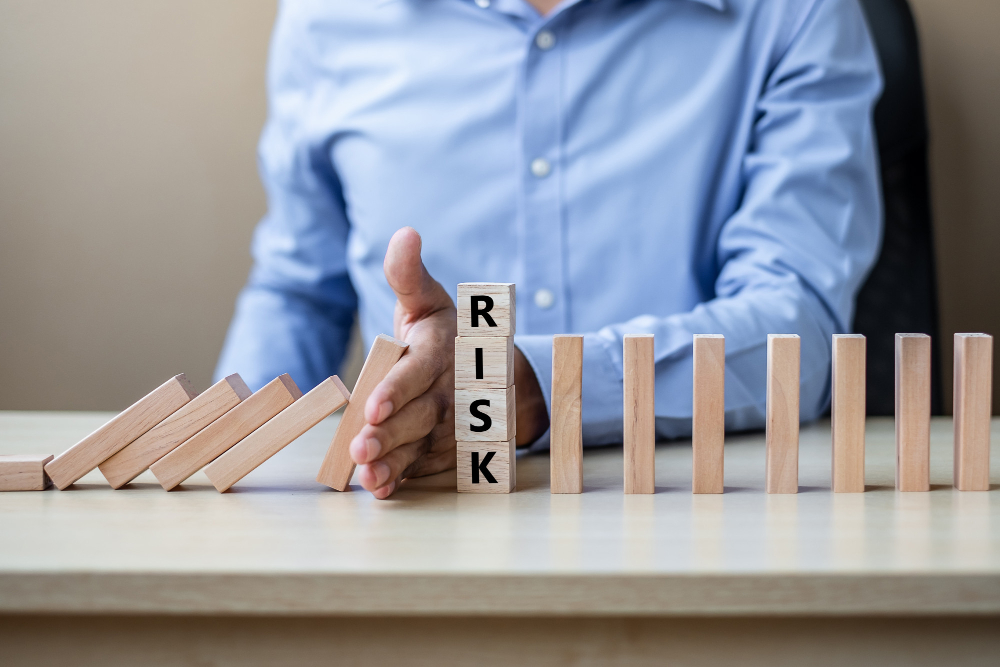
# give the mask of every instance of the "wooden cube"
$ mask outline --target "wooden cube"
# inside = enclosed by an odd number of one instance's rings
[[[514,385],[514,350],[513,337],[500,337],[460,336],[455,338],[455,389],[505,388]]]
[[[993,340],[990,335],[958,333],[954,338],[954,401],[953,405],[954,425],[954,486],[961,491],[988,491],[990,483],[990,457],[992,396]]]
[[[471,442],[505,442],[516,437],[515,388],[513,386],[501,389],[455,390],[455,429],[456,441]]]
[[[514,490],[516,483],[516,473],[515,438],[503,442],[466,442],[460,441],[456,443],[457,465],[457,491],[467,493],[509,493]]]
[[[929,491],[931,386],[931,337],[925,334],[895,334],[895,355],[896,359],[895,380],[896,391],[895,404],[896,411],[895,426],[897,462],[896,471],[896,490],[907,492]]]
[[[51,480],[44,470],[44,466],[55,457],[51,455],[0,455],[0,491],[38,491],[46,489],[51,484]]]
[[[458,336],[508,337],[515,335],[515,285],[511,283],[459,283],[458,288],[457,310]]]
[[[769,334],[767,344],[766,433],[765,439],[766,457],[766,493],[791,494],[798,492],[799,408],[800,374],[800,336],[792,334]]]

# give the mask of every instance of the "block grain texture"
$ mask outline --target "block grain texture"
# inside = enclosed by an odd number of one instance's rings
[[[511,493],[516,485],[516,442],[513,438],[506,442],[456,442],[457,470],[457,490],[461,493],[485,493],[500,494]]]
[[[511,283],[459,283],[457,294],[457,315],[458,333],[460,337],[473,336],[508,337],[515,335],[516,325],[515,321],[516,309],[515,285]]]
[[[954,486],[961,491],[988,491],[990,483],[990,460],[992,395],[993,337],[985,334],[960,334],[954,336],[954,401],[953,405],[954,425]]]
[[[798,335],[769,334],[767,344],[766,434],[765,440],[766,454],[766,493],[791,494],[798,492],[799,404],[800,364],[800,339]]]
[[[502,389],[455,390],[455,433],[456,441],[474,442],[505,442],[516,437],[516,417],[515,388],[512,386]]]
[[[724,487],[725,394],[725,338],[721,335],[693,335],[693,397],[692,442],[693,459],[692,492],[697,494],[706,493],[723,493]]]
[[[624,493],[629,494],[651,494],[655,492],[655,364],[653,335],[625,335],[623,343],[624,393],[624,422],[623,426],[624,456]]]
[[[513,337],[506,337],[460,336],[455,338],[455,389],[504,388],[514,385],[514,352]]]
[[[165,490],[171,490],[240,441],[303,395],[289,375],[284,374],[276,378],[183,443],[151,466],[150,470]]]
[[[566,493],[573,494],[583,493],[582,446],[582,380],[584,339],[582,335],[554,335],[553,340],[551,408],[550,460],[550,492],[556,494]]]
[[[0,455],[0,492],[13,491],[38,491],[45,490],[52,482],[44,470],[44,466],[55,457],[51,455]]]
[[[832,394],[831,417],[832,443],[832,491],[839,493],[857,493],[865,491],[865,430],[866,408],[866,340],[863,335],[855,334],[833,335],[832,344]]]
[[[290,443],[347,403],[351,394],[336,375],[325,380],[219,457],[206,468],[206,475],[219,492],[225,492],[249,473]]]
[[[348,487],[356,466],[350,456],[349,444],[365,425],[364,406],[374,388],[381,382],[407,349],[408,345],[387,335],[381,334],[374,341],[333,439],[322,463],[316,479],[320,483],[339,491],[345,491]]]
[[[252,393],[237,373],[221,380],[130,444],[102,463],[99,468],[112,487],[117,489],[129,483],[153,464],[244,400]]]
[[[180,374],[172,378],[62,454],[57,456],[44,467],[56,488],[64,489],[73,484],[100,464],[147,432],[189,402],[197,395],[184,375]]]
[[[929,491],[931,386],[931,337],[924,334],[895,334],[895,390],[895,429],[897,464],[896,469],[896,486],[898,491],[913,492]]]

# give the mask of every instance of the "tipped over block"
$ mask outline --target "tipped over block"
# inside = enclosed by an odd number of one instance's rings
[[[832,490],[836,493],[857,493],[865,491],[865,428],[866,406],[866,338],[859,334],[836,334],[832,340],[832,393],[831,416],[832,444]]]
[[[516,437],[516,421],[515,388],[512,386],[500,389],[455,390],[455,433],[456,441],[473,442],[505,442]]]
[[[721,335],[700,335],[693,336],[693,396],[692,441],[693,460],[692,493],[723,493],[724,487],[725,392],[725,338]]]
[[[251,395],[251,391],[238,374],[232,374],[215,384],[127,446],[100,464],[99,469],[112,487],[118,489],[132,481],[154,463],[183,443]]]
[[[183,443],[151,466],[150,470],[165,490],[171,490],[218,457],[302,396],[301,392],[287,373],[276,378]]]
[[[987,334],[961,333],[954,336],[954,401],[953,405],[954,425],[954,486],[961,491],[988,491],[990,483],[990,461],[992,394],[993,338]]]
[[[583,492],[582,445],[582,379],[584,339],[582,335],[554,335],[553,340],[550,449],[550,492],[554,494],[576,494]]]
[[[51,480],[44,470],[44,466],[55,457],[51,455],[0,455],[0,492],[15,491],[39,491],[44,490],[50,486]]]
[[[515,439],[511,438],[508,442],[464,442],[460,441],[456,443],[457,468],[457,491],[467,493],[511,493],[516,485],[516,472]]]
[[[488,337],[476,336],[468,337],[460,336],[455,338],[455,389],[505,388],[514,385],[514,350],[513,337]]]
[[[624,460],[624,493],[629,494],[651,494],[655,492],[655,364],[653,335],[625,335],[623,340],[624,400],[623,446]]]
[[[56,457],[44,467],[56,488],[64,489],[71,485],[116,453],[127,446],[189,402],[197,395],[183,373],[169,380],[66,451]]]
[[[511,283],[460,283],[458,287],[457,300],[457,313],[458,333],[460,337],[475,336],[506,337],[515,335],[515,316],[516,312],[515,285]]]
[[[342,417],[332,441],[319,470],[316,481],[339,491],[346,491],[355,470],[355,464],[351,458],[349,450],[350,443],[366,423],[364,412],[365,404],[375,387],[383,380],[407,349],[408,345],[387,335],[381,334],[376,337],[357,381],[349,403]]]
[[[898,491],[911,492],[929,491],[931,388],[931,337],[924,334],[895,334],[895,394],[896,487]]]
[[[206,468],[205,474],[220,493],[226,491],[272,456],[347,403],[350,398],[350,393],[337,376],[331,376],[282,411],[219,457]]]
[[[773,494],[793,494],[798,492],[799,407],[800,395],[800,336],[792,334],[769,334],[767,344],[766,435],[765,439],[766,455],[766,492]]]

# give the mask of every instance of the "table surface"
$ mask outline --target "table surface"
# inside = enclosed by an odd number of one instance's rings
[[[236,614],[464,614],[511,615],[1000,614],[1000,492],[956,492],[951,486],[951,419],[941,418],[932,423],[932,491],[900,494],[893,489],[893,420],[869,419],[866,455],[868,491],[860,495],[830,493],[830,428],[824,421],[801,429],[799,495],[764,494],[764,434],[729,435],[726,444],[726,493],[719,495],[691,495],[691,441],[658,444],[656,452],[657,493],[645,496],[623,495],[621,447],[588,448],[584,457],[585,491],[580,495],[550,495],[546,454],[519,456],[516,491],[509,495],[457,494],[454,471],[408,482],[388,501],[378,501],[358,487],[340,494],[313,481],[337,423],[336,416],[321,423],[222,495],[199,473],[173,492],[164,492],[148,471],[126,488],[114,492],[96,470],[66,491],[0,493],[0,612]],[[0,412],[0,453],[58,454],[108,419],[108,414]],[[994,420],[994,463],[1000,425]]]

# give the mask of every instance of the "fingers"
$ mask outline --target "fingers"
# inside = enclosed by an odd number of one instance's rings
[[[380,424],[396,411],[437,385],[441,392],[451,392],[454,380],[450,362],[454,357],[454,339],[450,337],[439,340],[428,340],[419,336],[413,336],[414,340],[407,352],[393,367],[382,381],[373,389],[366,402],[364,412],[366,421],[370,424]]]
[[[352,441],[349,448],[352,459],[358,464],[365,464],[373,462],[399,447],[425,437],[440,423],[446,419],[449,407],[437,393],[426,393],[406,403],[395,415],[383,422],[375,425],[367,423]]]
[[[373,492],[376,498],[383,499],[389,496],[398,486],[399,482],[408,468],[414,464],[430,447],[430,441],[427,437],[420,440],[398,447],[376,461],[357,466],[357,478],[365,489]]]
[[[384,272],[388,282],[395,293],[400,307],[404,310],[410,319],[418,319],[425,315],[453,305],[450,297],[441,285],[430,276],[423,264],[421,257],[421,237],[412,227],[403,227],[395,233],[389,242],[384,263]]]

